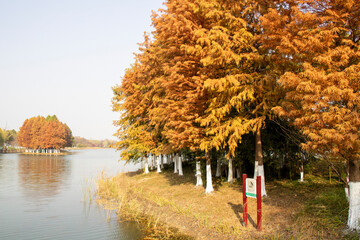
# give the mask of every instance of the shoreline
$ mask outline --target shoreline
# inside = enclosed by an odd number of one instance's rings
[[[115,148],[107,147],[66,147],[65,150],[84,150],[99,149],[113,149]]]
[[[63,156],[71,154],[70,152],[66,152],[54,153],[40,153],[26,152],[22,152],[19,154],[27,155],[42,156]]]

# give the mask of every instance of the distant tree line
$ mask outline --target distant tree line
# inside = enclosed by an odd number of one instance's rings
[[[0,127],[0,152],[4,152],[10,150],[12,151],[17,144],[17,134],[18,134],[16,130],[11,130],[1,129]]]
[[[73,137],[70,128],[65,124],[61,122],[57,119],[56,115],[51,116],[47,116],[46,118],[42,116],[33,117],[25,120],[19,132],[18,137],[18,142],[20,146],[30,149],[39,151],[40,150],[45,151],[43,150],[53,149],[58,150],[63,148],[72,146]]]
[[[104,148],[113,147],[111,146],[115,144],[115,141],[107,140],[90,140],[82,137],[76,136],[75,135],[73,146],[81,148],[84,147],[97,147]]]

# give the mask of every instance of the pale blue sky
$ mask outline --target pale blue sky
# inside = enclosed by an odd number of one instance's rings
[[[18,130],[25,119],[39,115],[43,116],[56,114],[60,121],[67,123],[72,130],[74,135],[94,139],[102,139],[111,138],[116,129],[111,123],[119,117],[119,113],[112,113],[111,104],[112,92],[111,87],[119,83],[125,71],[134,61],[133,53],[138,50],[138,43],[143,41],[143,31],[151,31],[151,10],[157,10],[163,7],[162,0],[138,0],[132,1],[112,0],[0,0],[0,128],[14,129]]]

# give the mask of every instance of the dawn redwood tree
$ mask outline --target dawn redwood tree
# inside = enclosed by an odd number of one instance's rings
[[[33,149],[39,149],[43,146],[41,146],[40,135],[41,128],[45,125],[46,121],[46,119],[45,118],[41,116],[38,116],[33,119],[33,123],[30,131],[31,137],[30,147]]]
[[[65,139],[66,143],[65,143],[66,145],[64,146],[68,147],[72,147],[73,143],[73,139],[72,132],[68,125],[66,123],[64,124],[65,130]]]
[[[189,148],[195,152],[201,150],[206,152],[206,157],[208,186],[206,192],[213,191],[211,180],[211,169],[209,151],[219,145],[211,143],[211,138],[216,135],[215,130],[207,129],[207,124],[200,121],[204,116],[211,102],[209,92],[221,85],[221,80],[225,82],[223,86],[224,92],[226,81],[236,81],[242,77],[237,68],[246,61],[252,51],[251,44],[251,34],[246,31],[246,23],[239,13],[241,3],[235,2],[208,0],[191,1],[187,0],[166,1],[167,10],[161,10],[159,14],[154,14],[153,21],[155,28],[154,36],[160,51],[156,51],[157,57],[163,59],[163,68],[164,76],[159,79],[159,84],[163,89],[163,95],[159,97],[157,106],[151,110],[151,116],[156,116],[154,125],[162,123],[163,127],[163,134],[172,146],[177,149]],[[220,84],[212,82],[219,79]],[[210,123],[213,119],[207,119]],[[214,96],[213,102],[217,101]]]
[[[46,121],[46,123],[42,127],[40,131],[40,143],[43,148],[47,149],[51,148],[52,143],[51,134],[52,130],[53,132],[53,122],[51,121]]]
[[[150,110],[151,119],[155,127],[161,130],[161,134],[168,142],[174,153],[178,153],[181,149],[188,148],[194,151],[199,150],[199,142],[204,136],[204,130],[195,121],[196,117],[204,111],[206,107],[206,96],[202,88],[203,80],[200,73],[201,65],[199,56],[185,52],[186,46],[195,46],[197,38],[194,34],[197,29],[201,28],[201,23],[207,25],[209,20],[206,18],[202,8],[199,6],[201,1],[176,0],[166,2],[166,11],[165,9],[153,14],[152,20],[155,28],[154,35],[155,40],[153,46],[152,59],[156,59],[161,67],[161,75],[157,76],[151,83],[155,88],[159,90],[153,98],[154,104],[154,108]],[[178,157],[176,157],[175,170],[179,165]],[[211,188],[207,188],[206,192],[212,192],[212,184]],[[206,181],[211,185],[211,180]]]
[[[72,135],[71,131],[69,127],[58,120],[55,115],[54,116],[45,118],[41,116],[34,117],[25,120],[19,132],[18,137],[18,141],[19,145],[28,148],[35,150],[46,149],[58,149],[66,147],[71,145],[72,139]]]
[[[122,80],[122,84],[117,86],[113,87],[114,96],[112,101],[113,105],[113,111],[120,112],[121,115],[120,120],[114,122],[118,129],[115,135],[119,138],[119,142],[115,145],[118,149],[122,149],[121,155],[125,161],[136,161],[139,159],[143,159],[147,160],[151,153],[155,153],[156,148],[155,135],[156,130],[150,123],[149,110],[153,104],[151,94],[152,96],[152,87],[149,83],[156,73],[156,67],[152,68],[152,61],[149,59],[150,43],[149,35],[145,35],[145,39],[144,43],[140,45],[140,53],[136,55],[136,62],[126,72]]]
[[[65,125],[58,121],[55,122],[54,130],[52,134],[52,143],[55,149],[59,149],[64,147],[65,145],[66,147],[66,130]]]
[[[299,5],[291,7],[286,14],[273,10],[263,18],[264,26],[269,44],[279,44],[273,53],[276,58],[298,67],[286,73],[280,78],[279,83],[287,91],[285,100],[280,107],[274,109],[278,114],[294,120],[294,125],[298,127],[307,138],[307,142],[302,145],[303,149],[326,156],[345,159],[348,163],[349,169],[349,212],[347,225],[351,229],[360,230],[359,220],[360,216],[360,171],[359,167],[360,147],[360,56],[359,52],[360,26],[360,4],[354,0],[317,0],[313,1],[298,1]]]
[[[207,0],[170,0],[165,3],[166,9],[153,14],[152,22],[155,28],[153,42],[146,37],[145,46],[137,57],[137,61],[124,77],[122,85],[114,88],[114,111],[122,111],[123,116],[117,124],[121,129],[117,132],[121,139],[119,146],[129,149],[123,153],[135,153],[145,145],[142,138],[146,137],[154,146],[147,150],[157,153],[155,149],[165,149],[162,144],[176,152],[187,147],[195,152],[201,150],[206,152],[206,158],[208,182],[206,192],[212,192],[210,159],[209,151],[214,148],[220,149],[228,146],[232,155],[243,134],[252,131],[260,131],[269,106],[267,94],[273,79],[260,72],[264,67],[263,61],[255,51],[253,36],[260,27],[254,27],[258,22],[258,16],[247,9],[248,5],[238,2]],[[256,1],[252,1],[252,9],[257,9]],[[261,154],[257,154],[261,165]]]
[[[30,146],[30,141],[31,137],[30,135],[31,121],[28,119],[26,119],[23,124],[20,128],[20,130],[18,136],[18,141],[19,145],[24,147],[29,148]]]
[[[161,67],[161,74],[153,79],[152,83],[158,90],[153,99],[155,107],[150,110],[151,119],[156,128],[160,130],[163,137],[172,149],[166,153],[175,153],[174,166],[174,172],[178,172],[182,174],[181,158],[179,158],[179,152],[181,149],[188,148],[194,151],[199,149],[197,142],[204,136],[203,130],[199,125],[195,123],[196,115],[199,115],[206,107],[206,98],[202,89],[202,81],[198,73],[201,67],[198,57],[191,54],[187,54],[184,48],[187,45],[196,45],[196,39],[193,32],[199,27],[200,21],[204,21],[204,17],[201,11],[195,12],[199,1],[176,0],[176,1],[166,1],[166,9],[153,14],[152,20],[155,28],[154,35],[155,40],[153,46],[152,56]],[[205,190],[211,192],[212,187]],[[207,180],[209,185],[211,180]]]
[[[207,77],[204,86],[209,96],[209,106],[206,110],[204,115],[200,116],[197,120],[202,126],[206,127],[207,139],[201,142],[201,148],[207,148],[212,146],[218,149],[228,149],[227,158],[234,157],[236,149],[242,140],[242,136],[250,132],[255,133],[255,164],[256,168],[254,178],[258,175],[262,176],[262,196],[266,195],[265,186],[265,180],[262,151],[261,130],[265,125],[265,121],[271,114],[272,107],[277,105],[280,96],[277,92],[277,70],[268,57],[268,51],[262,47],[261,36],[263,29],[259,17],[267,12],[270,7],[277,7],[276,1],[268,1],[254,0],[245,2],[241,1],[234,2],[220,1],[221,6],[229,7],[228,14],[222,17],[224,24],[210,30],[201,40],[197,48],[202,57],[202,61]]]

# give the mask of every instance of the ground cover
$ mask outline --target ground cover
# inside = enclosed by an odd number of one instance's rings
[[[136,173],[121,174],[114,177],[108,177],[104,175],[98,179],[98,185],[97,196],[98,202],[110,209],[116,209],[119,214],[119,219],[125,221],[137,221],[145,231],[143,239],[359,239],[360,235],[346,231],[346,225],[348,206],[343,187],[339,182],[313,176],[307,176],[306,181],[302,183],[288,180],[267,182],[267,197],[263,199],[263,230],[260,232],[256,230],[256,199],[249,199],[249,227],[243,227],[242,216],[242,194],[240,182],[228,183],[219,178],[214,178],[214,194],[206,195],[203,187],[195,187],[195,179],[194,174],[190,169],[186,169],[183,177],[168,171],[160,173],[152,172],[148,174]]]

